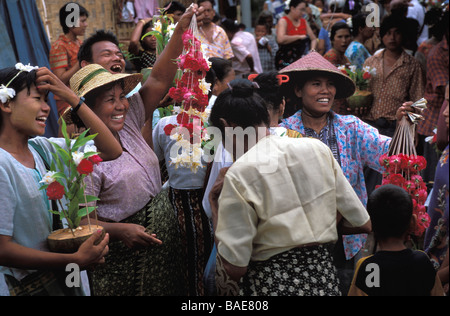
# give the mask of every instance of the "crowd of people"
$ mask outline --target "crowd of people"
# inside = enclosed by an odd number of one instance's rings
[[[258,296],[423,295],[448,295],[449,98],[448,1],[434,6],[406,0],[376,1],[268,0],[252,26],[242,25],[215,12],[215,0],[198,0],[188,8],[174,0],[164,5],[173,25],[171,37],[161,52],[155,36],[144,36],[155,28],[154,17],[137,21],[126,55],[114,33],[100,29],[81,42],[89,22],[89,12],[79,4],[80,24],[68,28],[66,4],[59,13],[63,33],[52,45],[49,58],[51,69],[19,65],[0,70],[0,287],[6,283],[10,295],[181,296],[254,295]],[[65,149],[69,144],[61,137],[42,138],[50,108],[46,101],[50,91],[56,100],[58,115],[68,121],[68,133],[74,136],[87,129],[98,136],[88,144],[96,145],[103,162],[96,166],[86,184],[87,194],[97,196],[95,221],[107,231],[105,237],[95,233],[74,254],[51,253],[45,243],[57,220],[49,213],[50,203],[40,185],[49,165],[58,163],[54,143]],[[220,131],[212,162],[202,157],[203,167],[195,171],[170,163],[176,138],[167,135],[167,128],[178,123],[176,111],[161,118],[159,109],[173,103],[168,93],[178,70],[175,61],[183,51],[183,37],[195,15],[198,22],[198,39],[211,68],[204,78],[209,87],[207,113],[210,126]],[[423,97],[428,101],[414,136],[417,153],[425,157],[428,164],[421,174],[430,193],[426,204],[431,222],[423,237],[410,242],[414,222],[413,200],[403,187],[382,184],[382,156],[387,154],[400,121],[416,110],[410,106]],[[359,108],[351,108],[347,100],[358,88],[344,69],[372,69],[368,88],[374,101]],[[67,288],[64,268],[72,262],[87,271],[84,287]],[[381,270],[381,278],[368,285],[367,279],[374,264]],[[369,19],[375,3],[380,25]],[[93,213],[82,219],[82,225],[94,219]],[[144,80],[141,70],[152,69]],[[253,130],[249,135],[235,132]]]

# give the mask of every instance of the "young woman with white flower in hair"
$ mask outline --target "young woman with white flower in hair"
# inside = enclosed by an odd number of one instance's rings
[[[78,97],[48,69],[23,65],[19,63],[14,67],[0,69],[0,189],[2,193],[0,197],[0,273],[4,273],[11,295],[82,295],[81,288],[68,288],[64,282],[66,276],[64,270],[68,264],[75,263],[82,269],[104,262],[104,257],[108,251],[108,235],[97,246],[93,245],[101,235],[96,234],[83,244],[75,254],[50,253],[46,244],[47,237],[52,232],[54,222],[49,211],[50,204],[45,192],[40,190],[40,183],[47,170],[45,163],[51,164],[54,160],[52,153],[56,151],[50,141],[57,143],[62,147],[66,147],[64,139],[54,138],[50,139],[39,137],[45,133],[46,121],[50,112],[50,106],[46,103],[47,95],[50,91],[72,106],[92,133],[98,133],[95,143],[103,160],[113,160],[122,154],[121,147],[104,123],[84,104],[83,100]]]

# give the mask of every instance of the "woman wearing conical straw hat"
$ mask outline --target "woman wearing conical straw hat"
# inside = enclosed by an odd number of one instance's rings
[[[176,219],[166,191],[162,189],[159,163],[155,154],[143,137],[142,132],[145,123],[152,115],[157,105],[169,88],[178,67],[173,62],[182,52],[182,35],[189,27],[193,14],[200,12],[195,5],[188,9],[179,22],[170,41],[154,65],[151,77],[144,83],[139,91],[127,99],[126,95],[142,80],[142,75],[113,74],[99,65],[91,64],[84,67],[72,77],[70,84],[73,91],[86,98],[86,102],[105,123],[123,146],[123,155],[114,161],[100,165],[93,174],[93,179],[86,181],[87,191],[101,199],[97,204],[100,224],[111,235],[110,252],[107,259],[108,264],[98,268],[90,274],[92,294],[98,296],[142,296],[185,295],[185,285],[182,273],[182,258],[179,254],[180,245]]]
[[[312,52],[280,71],[281,74],[288,74],[291,79],[284,87],[284,91],[293,93],[285,96],[290,100],[290,116],[283,120],[280,125],[299,132],[306,136],[320,139],[329,146],[348,180],[363,204],[366,205],[368,196],[364,176],[364,167],[367,166],[382,173],[383,169],[379,162],[379,157],[387,152],[391,141],[389,137],[379,134],[378,130],[365,123],[357,117],[350,115],[338,115],[331,110],[334,100],[347,98],[355,92],[355,85],[352,80],[319,54]],[[350,279],[343,281],[343,294],[351,280],[353,267],[350,261],[364,246],[366,239],[366,235],[350,235],[344,237],[342,242],[337,243],[335,258],[338,268],[342,267],[341,271],[345,271],[350,264],[348,271]],[[400,120],[406,115],[406,111],[413,111],[410,106],[413,102],[406,102],[397,110],[397,119]]]

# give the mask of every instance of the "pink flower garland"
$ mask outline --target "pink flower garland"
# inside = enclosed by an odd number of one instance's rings
[[[190,163],[188,159],[183,160],[175,159],[177,165],[189,165],[194,172],[201,164],[199,161],[199,148],[206,137],[206,118],[205,111],[209,101],[208,96],[209,85],[205,81],[206,75],[210,68],[208,61],[204,57],[201,47],[201,43],[195,36],[192,30],[187,30],[182,37],[184,49],[183,53],[176,61],[178,67],[182,73],[182,77],[176,80],[176,87],[172,87],[169,91],[169,95],[176,103],[181,105],[181,110],[177,116],[177,124],[172,124],[165,127],[164,131],[167,136],[180,135],[176,137],[178,141],[187,141],[196,148],[189,148],[185,145],[182,146],[184,151],[187,155],[180,154],[179,157],[193,157],[194,164]]]
[[[380,163],[386,170],[383,175],[382,185],[391,184],[399,186],[405,189],[410,195],[413,201],[413,214],[415,214],[417,218],[416,229],[415,227],[414,235],[421,236],[430,225],[430,218],[426,211],[425,203],[427,198],[427,188],[422,178],[419,174],[420,171],[426,168],[427,162],[423,156],[409,155],[401,154],[388,156],[388,154],[385,154],[380,157]]]

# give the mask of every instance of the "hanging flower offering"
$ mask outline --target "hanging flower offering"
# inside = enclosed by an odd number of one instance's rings
[[[79,137],[72,141],[69,137],[66,130],[66,123],[62,119],[62,132],[64,136],[67,150],[57,144],[51,143],[55,148],[56,153],[53,153],[55,163],[50,166],[50,170],[44,175],[41,182],[41,190],[45,190],[49,200],[57,201],[58,209],[50,210],[50,212],[59,216],[60,220],[67,222],[67,228],[52,233],[48,238],[50,250],[58,252],[73,252],[77,250],[77,247],[93,233],[88,215],[96,209],[88,204],[99,200],[96,196],[90,196],[85,194],[85,184],[84,179],[92,173],[95,166],[102,162],[95,146],[87,145],[88,142],[94,139],[96,135],[87,135],[88,130],[84,131]],[[72,239],[78,240],[75,245],[65,243],[61,247],[62,237],[65,233]],[[89,224],[86,228],[80,226],[81,218],[87,216]],[[82,232],[83,236],[79,237]],[[84,147],[84,151],[80,149]]]
[[[408,115],[408,119],[405,117],[399,122],[389,148],[389,153],[381,156],[379,160],[380,164],[386,169],[383,175],[382,185],[391,184],[399,186],[405,189],[409,194],[413,201],[413,214],[417,217],[416,226],[413,235],[421,237],[430,224],[430,219],[426,211],[425,203],[428,195],[427,187],[419,173],[427,167],[427,160],[422,156],[417,155],[414,143],[415,126],[418,121],[412,120]],[[411,119],[411,123],[406,120]],[[418,106],[423,107],[423,104]]]
[[[413,233],[418,237],[422,236],[426,229],[430,223],[430,219],[426,211],[425,204],[428,195],[426,185],[419,173],[426,168],[426,160],[422,156],[401,154],[389,156],[387,153],[380,158],[380,162],[386,171],[383,175],[382,185],[391,184],[399,186],[405,189],[410,195],[413,201],[413,213],[416,217],[416,227]]]
[[[177,124],[167,125],[164,130],[166,134],[176,141],[176,145],[171,152],[171,163],[175,164],[176,168],[181,167],[189,168],[194,172],[203,167],[202,161],[203,151],[203,147],[209,139],[206,130],[208,117],[206,110],[211,85],[205,81],[206,75],[210,68],[210,64],[204,56],[201,44],[196,35],[198,34],[196,19],[195,14],[189,28],[182,37],[184,47],[183,52],[176,61],[181,74],[176,80],[176,86],[169,89],[169,95],[175,103],[180,106],[177,111]]]

